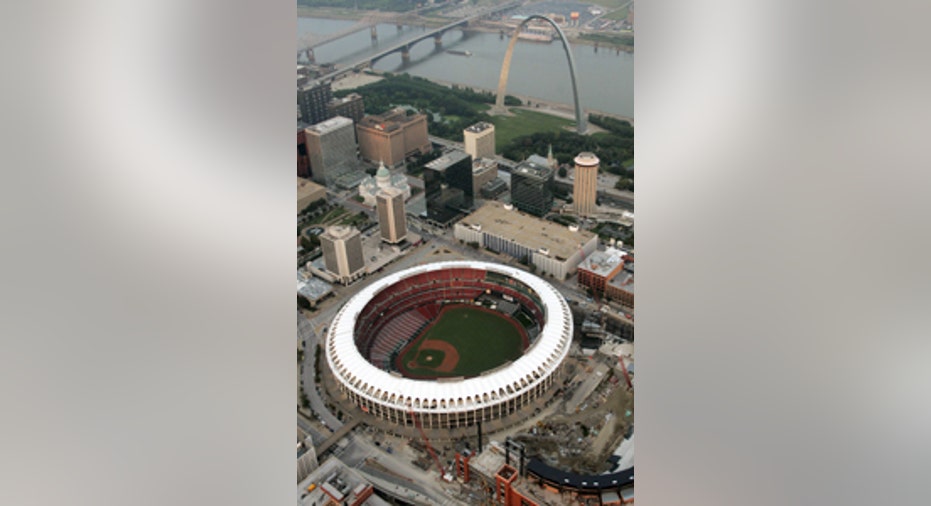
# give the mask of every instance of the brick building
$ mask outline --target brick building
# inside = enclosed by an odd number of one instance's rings
[[[382,115],[367,115],[357,122],[356,130],[360,153],[362,159],[372,163],[378,163],[382,162],[389,167],[396,167],[403,164],[406,157],[418,154],[426,154],[433,150],[428,137],[426,116],[420,113],[409,115],[402,109],[396,109]]]
[[[626,252],[610,247],[603,251],[595,251],[579,264],[577,272],[578,285],[591,289],[593,293],[600,297],[605,295],[607,285],[623,270]]]

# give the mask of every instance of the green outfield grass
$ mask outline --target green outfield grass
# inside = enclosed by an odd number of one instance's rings
[[[446,308],[437,321],[412,343],[399,358],[397,363],[403,374],[418,378],[439,377],[471,377],[520,357],[525,345],[525,337],[512,320],[498,313],[469,306],[463,305]],[[434,369],[443,361],[445,354],[437,350],[420,350],[420,344],[426,340],[442,340],[452,345],[459,355],[459,360],[454,369],[448,372],[441,372]]]

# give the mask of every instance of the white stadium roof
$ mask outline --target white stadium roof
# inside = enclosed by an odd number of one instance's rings
[[[370,285],[351,298],[334,317],[327,335],[326,357],[330,368],[345,386],[376,403],[403,409],[413,408],[416,412],[450,413],[463,412],[500,403],[515,397],[546,379],[562,362],[568,353],[572,332],[572,317],[565,300],[552,285],[538,277],[518,269],[498,264],[474,261],[447,261],[418,266],[389,275]],[[460,380],[418,380],[393,375],[372,365],[357,349],[354,338],[355,322],[366,305],[377,293],[407,277],[418,274],[451,268],[469,268],[497,272],[519,280],[539,295],[547,321],[542,332],[521,357],[509,365],[503,366],[479,376]],[[437,403],[436,408],[422,403],[433,401]],[[446,407],[439,406],[441,401],[446,401]]]

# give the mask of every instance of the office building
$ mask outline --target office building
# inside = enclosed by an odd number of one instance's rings
[[[327,110],[327,105],[333,98],[330,84],[328,83],[310,83],[298,88],[297,99],[302,120],[309,124],[316,124],[329,118]]]
[[[454,237],[467,243],[473,242],[497,252],[504,253],[533,265],[538,275],[551,275],[560,280],[573,273],[583,258],[595,251],[598,243],[598,235],[574,226],[568,227],[515,210],[513,206],[495,201],[487,201],[483,206],[454,225]]]
[[[361,233],[354,227],[337,225],[328,227],[324,233],[319,236],[326,270],[333,276],[335,280],[345,285],[361,277],[365,272],[365,266],[362,248]]]
[[[496,179],[498,174],[498,164],[496,160],[488,158],[480,158],[476,159],[473,155],[473,180],[472,187],[476,192],[486,184]]]
[[[509,188],[506,182],[499,178],[497,178],[484,184],[480,189],[480,195],[485,199],[495,199],[502,195],[507,193]]]
[[[404,194],[399,190],[392,187],[381,189],[376,195],[378,220],[382,241],[392,244],[396,244],[401,242],[406,239],[407,232],[404,199]]]
[[[555,171],[547,166],[525,161],[517,165],[511,172],[511,202],[517,209],[539,217],[543,217],[552,210],[554,198],[553,191]]]
[[[588,217],[593,215],[596,209],[597,185],[597,179],[599,167],[599,160],[595,154],[588,152],[582,152],[574,159],[575,165],[573,192],[573,203],[576,213],[580,216]]]
[[[473,185],[473,166],[471,156],[461,150],[453,150],[428,163],[424,167],[423,175],[427,215],[427,220],[435,225],[445,227],[464,213],[471,211],[474,197]]]
[[[357,148],[352,120],[339,116],[311,126],[305,130],[306,143],[310,161],[312,178],[315,182],[331,188],[350,188],[356,186],[366,175],[358,163]]]
[[[312,472],[319,467],[319,463],[316,454],[312,439],[308,436],[299,428],[297,430],[297,483],[303,481]]]
[[[617,301],[621,304],[634,309],[634,259],[632,255],[625,255],[623,269],[612,279],[606,285],[604,294],[605,298]]]
[[[350,118],[357,124],[364,116],[364,104],[362,96],[357,93],[353,93],[341,98],[334,98],[327,103],[327,112],[328,118],[339,116]]]
[[[390,167],[397,167],[402,165],[407,157],[417,154],[425,154],[432,151],[432,145],[428,137],[426,115],[418,113],[409,116],[404,109],[399,108],[382,115],[368,115],[362,118],[356,125],[356,130],[361,158],[371,163],[384,163]]]
[[[390,506],[390,503],[382,499],[374,493],[375,489],[368,479],[354,468],[346,465],[336,457],[329,457],[297,484],[297,506]]]
[[[627,252],[610,247],[603,251],[596,251],[587,257],[578,267],[577,273],[578,285],[589,288],[596,295],[600,297],[604,295],[609,282],[622,271]]]
[[[463,130],[465,152],[472,156],[473,159],[484,158],[495,158],[495,128],[493,124],[485,122],[480,122],[470,126]]]

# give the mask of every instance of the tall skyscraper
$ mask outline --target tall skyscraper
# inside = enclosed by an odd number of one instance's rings
[[[453,150],[428,163],[424,167],[423,176],[428,220],[442,226],[446,226],[462,213],[468,212],[472,209],[474,194],[472,172],[473,167],[471,155],[459,150]]]
[[[520,210],[536,216],[542,217],[552,210],[553,201],[554,170],[547,166],[529,161],[524,161],[517,165],[511,173],[511,203]]]
[[[331,188],[338,186],[344,188],[350,188],[366,176],[358,162],[354,128],[352,120],[340,116],[310,126],[305,131],[306,147],[310,160],[310,167],[313,181]]]
[[[594,153],[586,152],[582,152],[574,159],[575,167],[573,194],[573,203],[576,213],[581,216],[591,216],[594,212],[596,207],[597,187],[597,178],[600,161]]]
[[[376,195],[376,205],[377,209],[379,226],[382,240],[388,243],[395,244],[402,242],[406,237],[407,232],[404,199],[404,193],[399,189],[392,187],[388,187],[380,190]]]
[[[495,128],[493,124],[485,122],[479,122],[464,129],[463,131],[465,152],[472,156],[473,159],[484,158],[495,158]]]
[[[325,120],[330,117],[327,110],[327,105],[333,98],[330,84],[328,83],[313,83],[303,86],[298,89],[297,98],[298,104],[301,114],[302,120],[309,124],[314,124]]]
[[[340,283],[346,284],[362,276],[365,271],[365,266],[360,231],[354,227],[337,225],[328,227],[324,233],[320,235],[320,241],[324,256],[324,262],[326,270],[337,278]]]

